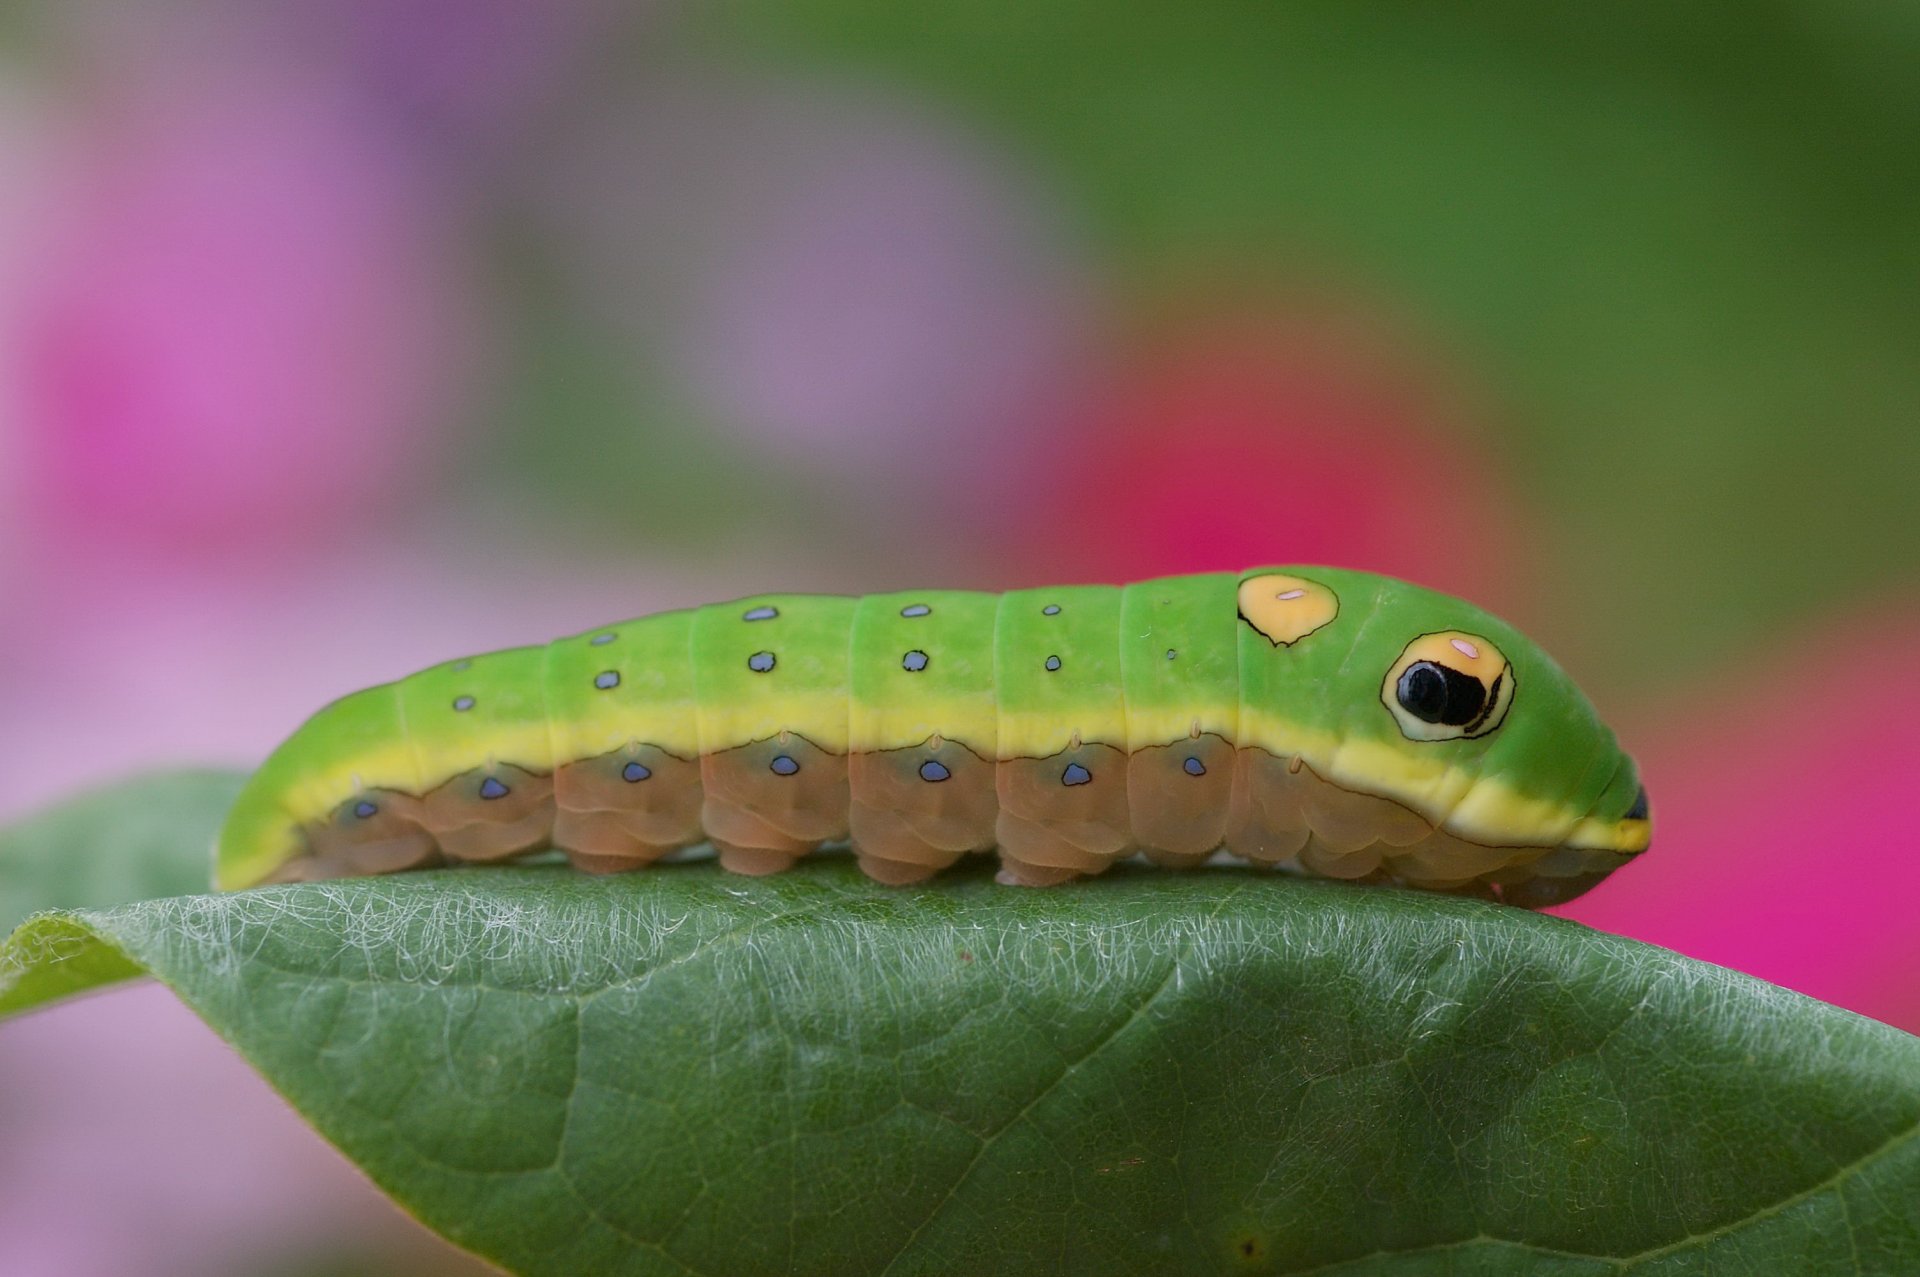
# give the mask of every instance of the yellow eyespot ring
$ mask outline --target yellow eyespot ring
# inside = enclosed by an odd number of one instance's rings
[[[1500,726],[1512,704],[1516,690],[1514,671],[1498,648],[1484,637],[1457,631],[1444,631],[1417,636],[1387,671],[1380,697],[1406,738],[1417,741],[1442,741],[1482,737]]]
[[[1285,574],[1266,574],[1245,579],[1238,589],[1239,616],[1276,646],[1291,645],[1329,623],[1338,615],[1338,598],[1331,589],[1316,582]]]

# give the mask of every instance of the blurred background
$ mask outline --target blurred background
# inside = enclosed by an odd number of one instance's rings
[[[928,584],[991,588],[1310,560],[1382,570],[1475,598],[1532,632],[1580,679],[1644,765],[1659,825],[1655,854],[1564,912],[1920,1031],[1920,518],[1920,9],[1873,0],[1584,7],[1340,2],[1161,6],[1114,0],[544,0],[19,0],[0,15],[0,821],[140,765],[251,763],[322,700],[458,652],[544,639],[620,616],[774,587],[859,592]],[[72,1275],[478,1271],[404,1220],[167,994],[131,988],[4,1026],[0,1047],[0,1272]]]

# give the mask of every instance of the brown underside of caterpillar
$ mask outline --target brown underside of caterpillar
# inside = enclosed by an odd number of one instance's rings
[[[501,764],[455,776],[423,796],[375,790],[356,812],[302,827],[306,848],[274,877],[290,881],[379,873],[451,862],[490,862],[555,847],[580,869],[601,874],[639,868],[683,848],[710,841],[726,869],[748,874],[776,873],[823,844],[850,842],[864,872],[883,883],[908,884],[929,877],[971,852],[998,851],[1003,879],[1037,887],[1098,873],[1135,851],[1170,868],[1195,866],[1221,848],[1250,861],[1330,877],[1470,889],[1526,879],[1541,868],[1568,875],[1585,864],[1552,865],[1567,849],[1488,847],[1445,833],[1397,802],[1335,786],[1302,764],[1208,734],[1127,754],[1109,744],[1083,743],[1049,757],[992,762],[953,742],[936,739],[911,749],[839,756],[791,733],[691,760],[643,744],[563,765],[549,777]]]

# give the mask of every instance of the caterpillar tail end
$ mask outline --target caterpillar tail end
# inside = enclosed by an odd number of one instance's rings
[[[321,708],[268,755],[241,790],[219,834],[214,851],[214,885],[221,890],[406,867],[431,849],[422,845],[422,835],[404,811],[388,811],[381,791],[413,792],[417,778],[394,691],[391,683],[349,694]],[[355,844],[369,844],[354,855],[330,854],[343,821],[355,823]],[[354,819],[357,808],[380,819]]]
[[[216,891],[233,891],[286,879],[289,865],[301,858],[305,848],[297,821],[292,818],[288,805],[289,795],[306,775],[298,759],[298,732],[274,750],[250,775],[229,809],[212,847],[212,880]]]
[[[218,891],[234,891],[276,880],[299,855],[297,829],[284,813],[273,779],[262,770],[249,779],[230,810],[213,847],[213,884]]]

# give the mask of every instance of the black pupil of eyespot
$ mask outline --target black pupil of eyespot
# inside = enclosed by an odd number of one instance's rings
[[[1455,727],[1466,726],[1479,717],[1486,701],[1486,690],[1477,678],[1430,661],[1420,661],[1410,666],[1400,677],[1396,691],[1398,701],[1408,712],[1424,722]]]

